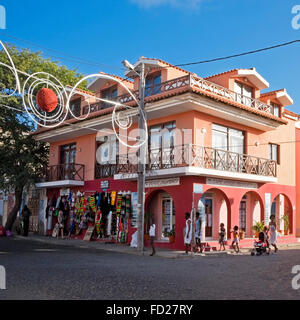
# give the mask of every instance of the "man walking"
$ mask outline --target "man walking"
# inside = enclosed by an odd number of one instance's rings
[[[27,237],[28,236],[29,226],[29,219],[32,213],[31,212],[27,206],[28,205],[25,205],[21,213],[21,216],[23,220],[24,231],[23,236]]]

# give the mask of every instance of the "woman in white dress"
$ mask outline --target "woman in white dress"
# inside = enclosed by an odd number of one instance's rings
[[[192,222],[190,218],[190,213],[188,212],[186,212],[185,217],[186,221],[185,232],[185,234],[184,240],[186,253],[187,255],[190,248],[192,237]]]
[[[270,236],[270,237],[269,241],[271,245],[275,248],[275,254],[278,250],[277,245],[277,238],[276,223],[275,219],[276,219],[275,215],[271,215],[270,220],[271,220],[269,224]]]

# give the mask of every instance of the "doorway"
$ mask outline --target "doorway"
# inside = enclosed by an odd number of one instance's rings
[[[213,228],[213,199],[211,198],[206,197],[205,200],[205,211],[206,219],[205,232],[205,236],[207,237],[211,237],[213,236],[212,232]]]

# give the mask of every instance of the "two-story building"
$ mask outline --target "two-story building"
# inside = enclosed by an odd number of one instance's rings
[[[284,237],[280,237],[280,241],[294,241],[296,234],[296,145],[288,142],[296,140],[295,124],[297,116],[284,108],[294,103],[285,89],[268,92],[269,84],[255,69],[236,69],[204,78],[158,59],[140,58],[135,67],[143,61],[152,62],[147,74],[145,98],[149,139],[146,170],[146,197],[145,212],[155,215],[157,246],[179,249],[183,247],[183,229],[185,225],[185,212],[190,212],[193,205],[203,213],[203,237],[206,242],[218,240],[219,224],[224,223],[229,238],[231,229],[236,225],[245,232],[245,238],[253,238],[253,227],[259,220],[268,223],[271,213],[276,214],[279,229],[284,233],[284,216],[289,216],[289,227]],[[79,190],[87,194],[101,191],[101,181],[109,181],[108,191],[137,191],[137,167],[130,161],[137,151],[133,149],[127,149],[115,139],[111,122],[113,105],[93,99],[92,94],[88,91],[88,99],[80,90],[72,99],[70,107],[78,116],[90,113],[86,120],[69,119],[55,129],[39,128],[35,133],[35,138],[50,143],[49,165],[43,182],[38,184],[38,188],[47,188],[48,199],[67,188],[75,193]],[[130,107],[133,123],[129,131],[137,128],[137,110],[135,102],[121,85],[112,80],[96,79],[88,87],[95,97],[122,102]],[[133,73],[126,73],[132,80],[116,78],[121,81],[138,97],[139,78]],[[176,234],[175,242],[170,244],[166,233],[174,229]],[[129,240],[136,227],[133,222],[129,230]],[[130,131],[121,136],[130,136]]]

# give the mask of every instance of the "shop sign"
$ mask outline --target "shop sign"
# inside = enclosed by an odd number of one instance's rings
[[[264,220],[265,225],[268,225],[270,220],[271,210],[271,194],[269,193],[265,193],[265,222]]]
[[[138,205],[138,193],[136,192],[132,192],[131,195],[131,210],[132,214],[131,223],[131,227],[136,228],[138,227],[138,209],[137,211]]]
[[[101,189],[109,189],[110,185],[109,180],[103,180],[105,181],[101,181]]]
[[[193,192],[196,194],[202,194],[203,192],[203,186],[202,184],[198,184],[194,183],[193,188]]]
[[[242,181],[230,180],[221,179],[213,178],[207,178],[206,180],[206,184],[209,185],[219,186],[236,188],[251,189],[257,189],[258,187],[257,183],[246,182]]]
[[[68,196],[70,192],[70,188],[63,188],[65,189],[61,189],[60,192],[60,196]]]
[[[160,179],[158,180],[147,180],[145,183],[145,188],[151,188],[162,187],[171,186],[180,185],[180,179],[179,177],[177,178]]]

